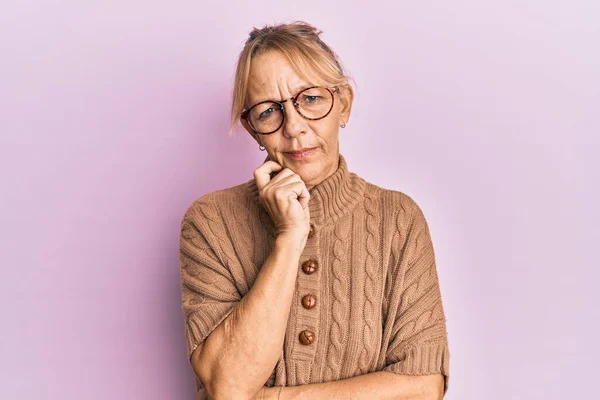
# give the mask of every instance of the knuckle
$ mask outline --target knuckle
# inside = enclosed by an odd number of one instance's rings
[[[265,187],[262,188],[258,190],[259,199],[264,200],[266,197],[266,192],[267,188]]]

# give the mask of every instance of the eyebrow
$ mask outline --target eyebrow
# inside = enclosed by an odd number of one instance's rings
[[[307,83],[304,83],[303,85],[297,86],[293,92],[294,96],[304,90],[315,85]],[[263,102],[270,101],[280,102],[287,99],[274,100],[273,98],[266,98],[263,100],[261,100],[254,103],[248,107],[248,109],[253,106],[257,104],[259,104]]]

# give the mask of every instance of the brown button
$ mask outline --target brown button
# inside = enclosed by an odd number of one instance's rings
[[[314,232],[314,228],[312,224],[310,224],[310,229],[308,234],[308,238],[311,238],[313,236]]]
[[[309,345],[313,343],[315,338],[314,333],[309,330],[305,330],[300,332],[299,337],[300,342],[304,345]]]
[[[306,294],[308,295],[303,296],[302,300],[302,304],[304,308],[309,309],[311,309],[315,307],[316,303],[316,297],[311,294]]]
[[[317,261],[309,259],[303,262],[302,267],[303,272],[304,272],[309,275],[313,273],[318,269],[318,265]]]

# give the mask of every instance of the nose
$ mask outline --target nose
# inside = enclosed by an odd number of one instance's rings
[[[307,129],[307,120],[302,117],[298,112],[294,106],[293,99],[291,99],[282,104],[284,104],[285,121],[282,128],[282,132],[284,136],[290,138],[294,138],[302,134],[306,133]]]

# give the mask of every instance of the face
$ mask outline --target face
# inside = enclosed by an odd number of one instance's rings
[[[353,95],[351,88],[347,85],[334,93],[334,107],[325,118],[318,120],[309,120],[302,117],[296,110],[291,101],[283,102],[285,118],[282,128],[270,134],[256,134],[243,119],[242,124],[258,143],[263,145],[271,160],[275,161],[285,168],[289,168],[300,176],[309,190],[337,170],[339,159],[339,127],[349,121]],[[246,108],[268,99],[279,101],[295,96],[301,90],[311,86],[329,86],[317,79],[308,82],[300,77],[284,55],[275,51],[268,51],[253,58],[250,65],[249,84],[246,101]],[[289,152],[307,148],[316,148],[310,154],[301,158],[293,157]]]

